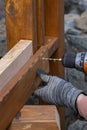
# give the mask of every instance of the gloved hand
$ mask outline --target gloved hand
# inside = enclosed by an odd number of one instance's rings
[[[38,96],[39,96],[45,101],[51,104],[59,105],[68,107],[72,109],[76,112],[77,112],[76,106],[76,102],[77,98],[82,92],[83,91],[76,88],[70,83],[60,78],[55,76],[51,76],[46,74],[41,70],[38,70],[38,74],[42,80],[43,81],[45,82],[45,86],[42,87],[38,89],[33,93]]]

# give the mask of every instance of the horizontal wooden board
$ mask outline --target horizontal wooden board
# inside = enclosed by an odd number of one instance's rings
[[[60,129],[56,126],[58,125],[53,122],[52,124],[52,122],[46,123],[43,122],[39,123],[38,122],[36,123],[37,122],[32,123],[34,122],[29,123],[28,122],[24,123],[14,124],[14,126],[9,130],[58,130]]]
[[[20,116],[19,119],[14,119],[9,130],[15,130],[19,129],[20,130],[25,130],[23,129],[28,130],[28,129],[31,130],[53,130],[51,129],[55,130],[59,130],[60,126],[60,122],[59,115],[55,106],[48,105],[44,106],[46,105],[36,106],[36,105],[34,106],[24,106],[20,112]]]
[[[33,54],[32,49],[32,41],[26,40],[22,40],[20,41],[6,54],[0,61],[0,90],[2,90],[5,86],[17,73],[24,65],[30,58]]]
[[[32,56],[30,60],[28,60],[26,64],[21,69],[8,83],[0,92],[0,128],[1,130],[5,130],[9,124],[12,120],[13,118],[25,103],[30,96],[38,86],[39,85],[41,81],[39,77],[38,77],[36,72],[37,72],[38,69],[42,69],[47,72],[49,72],[49,65],[48,61],[43,62],[42,57],[48,57],[52,55],[56,50],[58,47],[58,39],[56,38],[48,38],[46,41],[46,46],[41,47],[35,54],[35,55]]]

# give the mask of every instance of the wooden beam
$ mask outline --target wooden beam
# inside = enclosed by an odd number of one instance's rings
[[[55,106],[48,106],[50,105],[43,106],[45,105],[41,106],[40,105],[38,106],[34,105],[36,106],[24,106],[22,110],[20,111],[21,113],[21,117],[20,115],[19,119],[14,119],[14,120],[11,125],[9,129],[10,130],[29,130],[27,129],[32,130],[60,130],[60,122],[59,115]]]
[[[12,120],[13,118],[25,103],[29,97],[34,91],[40,83],[40,80],[36,73],[37,71],[37,69],[42,69],[48,72],[49,70],[49,65],[48,61],[44,62],[43,60],[42,62],[42,57],[46,57],[51,56],[58,47],[58,39],[56,38],[50,38],[50,42],[48,38],[47,43],[47,45],[40,48],[31,59],[27,61],[27,62],[21,69],[8,83],[0,92],[0,128],[1,130],[5,130],[9,124]],[[53,50],[50,50],[51,49]]]
[[[32,41],[26,40],[22,40],[20,41],[6,54],[0,61],[0,90],[2,90],[5,86],[17,73],[30,58],[33,54],[32,49]]]
[[[37,49],[37,33],[36,28],[37,30],[36,23],[36,5],[35,0],[23,0],[19,1],[15,0],[5,0],[5,4],[6,16],[6,23],[7,35],[8,45],[8,49],[10,49],[20,40],[22,39],[31,40],[29,39],[33,40],[33,47],[34,53]]]

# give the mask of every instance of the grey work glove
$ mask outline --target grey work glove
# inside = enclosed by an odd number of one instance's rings
[[[77,112],[76,106],[76,102],[77,98],[82,92],[83,91],[76,88],[70,83],[60,78],[55,76],[51,76],[46,74],[41,70],[38,70],[38,74],[42,80],[44,83],[45,81],[45,86],[42,87],[38,89],[33,93],[38,96],[39,96],[45,101],[51,104],[59,105],[68,107],[72,109],[76,112]]]

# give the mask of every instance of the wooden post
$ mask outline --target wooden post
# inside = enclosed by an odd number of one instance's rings
[[[8,43],[8,48],[10,49],[21,39],[32,39],[33,41],[33,52],[35,53],[38,49],[40,47],[49,43],[51,44],[51,40],[52,42],[54,38],[55,36],[57,39],[56,41],[57,43],[59,38],[59,48],[56,48],[56,46],[51,46],[50,50],[49,48],[50,54],[50,56],[48,53],[48,57],[59,58],[64,55],[64,0],[36,0],[20,0],[22,1],[14,0],[5,0],[6,14],[7,35]],[[61,63],[56,62],[58,63],[51,62],[50,65],[50,73],[54,75],[59,75],[57,76],[63,77],[64,75],[64,69]],[[26,70],[29,72],[30,72],[33,78],[34,79],[36,78],[33,76],[33,74],[35,74],[38,67],[39,69],[40,65],[42,69],[43,68],[45,67],[42,67],[39,62],[40,62],[39,59],[37,58],[38,59],[36,62],[32,61],[33,66],[32,71],[35,66],[35,71],[33,72]],[[30,76],[30,81],[31,79],[31,77],[29,73],[26,73],[20,84],[21,85],[26,81],[27,89],[28,85],[28,76]],[[64,130],[64,117],[63,110],[62,108],[60,113],[61,115],[61,122],[62,130]],[[49,51],[45,50],[42,54],[42,56],[46,56],[45,53]],[[28,92],[26,98],[27,99],[28,97]],[[21,105],[23,105],[24,99]],[[17,108],[15,112],[17,112],[18,109]],[[12,115],[10,119],[12,119],[13,116]],[[33,92],[33,87],[31,91]],[[32,82],[34,81],[33,79]]]
[[[5,4],[6,16],[6,21],[7,35],[8,45],[8,49],[11,49],[18,41],[22,39],[29,40],[33,40],[33,47],[34,53],[37,49],[37,35],[36,20],[36,4],[35,0],[20,0],[22,1],[14,0],[5,0]]]
[[[45,32],[44,19],[44,0],[36,0],[37,16],[37,35],[38,47],[42,47],[40,46],[44,45],[45,39]]]
[[[64,0],[44,0],[45,14],[44,13],[45,17],[45,35],[48,36],[54,36],[58,37],[59,41],[59,47],[56,51],[52,56],[54,58],[59,58],[63,56],[64,52]],[[53,75],[59,75],[57,76],[63,77],[64,75],[64,69],[61,63],[57,62],[52,62],[51,60],[50,65],[50,73]],[[64,116],[64,112],[63,108],[59,108],[61,121],[61,129],[64,130],[64,121],[65,123]]]
[[[45,36],[49,36],[58,37],[59,41],[59,47],[55,54],[54,53],[54,57],[58,58],[62,56],[63,56],[64,52],[64,7],[63,9],[64,5],[64,1],[62,0],[63,1],[59,0],[53,0],[55,1],[51,0],[44,0],[45,14]],[[52,65],[54,68],[51,67],[51,70],[53,70],[53,74],[62,76],[63,78],[64,74],[64,69],[62,65],[63,64],[55,63],[54,62],[54,66]]]

